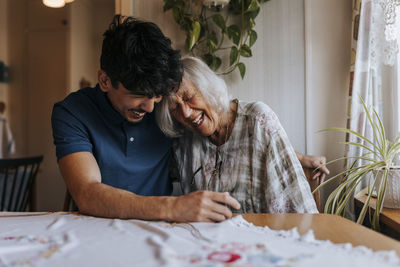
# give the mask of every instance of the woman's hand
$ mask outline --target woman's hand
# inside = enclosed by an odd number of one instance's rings
[[[329,170],[326,166],[326,158],[323,156],[318,156],[306,155],[296,152],[296,154],[302,166],[302,167],[314,169],[312,179],[317,179],[319,176],[320,180],[320,183],[324,182],[325,179],[327,175],[329,175],[330,171]]]

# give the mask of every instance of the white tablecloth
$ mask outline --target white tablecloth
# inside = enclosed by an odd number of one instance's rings
[[[277,231],[264,227],[257,227],[249,223],[239,216],[221,223],[194,223],[174,224],[163,222],[153,222],[134,220],[105,219],[69,213],[58,212],[56,213],[38,213],[34,216],[22,216],[11,213],[0,213],[0,266],[158,266],[298,266],[361,266],[400,266],[400,261],[394,251],[374,252],[365,247],[353,247],[349,244],[338,245],[327,241],[317,241],[311,232],[301,237],[295,228],[289,231]]]

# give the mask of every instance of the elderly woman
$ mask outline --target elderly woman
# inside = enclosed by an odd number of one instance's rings
[[[209,69],[207,65],[197,58],[187,57],[183,59],[184,74],[181,85],[177,93],[164,98],[157,108],[156,115],[160,128],[166,134],[173,137],[178,137],[174,144],[174,153],[183,192],[187,193],[198,190],[228,192],[241,204],[240,213],[284,213],[288,212],[305,213],[318,213],[316,205],[298,159],[276,115],[267,105],[261,102],[248,103],[236,100],[229,100],[226,83]]]

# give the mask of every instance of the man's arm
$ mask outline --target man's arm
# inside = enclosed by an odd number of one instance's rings
[[[240,209],[240,204],[227,193],[222,193],[206,191],[198,191],[179,197],[153,197],[136,195],[128,191],[112,187],[105,184],[101,183],[101,174],[97,163],[91,152],[76,152],[63,157],[59,161],[59,167],[62,175],[73,198],[82,213],[95,216],[122,219],[131,218],[149,220],[164,220],[181,222],[196,221],[222,221],[232,217],[232,213],[224,204],[231,206],[236,209]]]

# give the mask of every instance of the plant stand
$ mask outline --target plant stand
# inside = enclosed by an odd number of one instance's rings
[[[380,214],[380,218],[381,232],[382,233],[395,239],[400,241],[400,209],[395,209],[383,208]],[[354,199],[356,218],[358,216],[367,198],[367,189],[364,189],[355,195]],[[370,201],[369,206],[372,210],[372,214],[375,209],[376,205],[376,198],[372,197]],[[368,213],[363,223],[364,226],[371,228],[368,217],[369,217]]]

